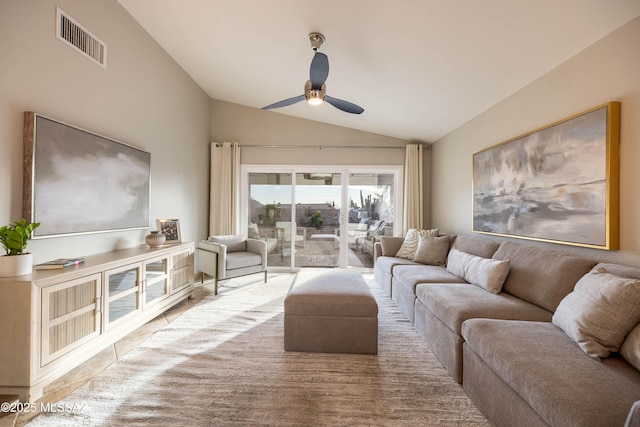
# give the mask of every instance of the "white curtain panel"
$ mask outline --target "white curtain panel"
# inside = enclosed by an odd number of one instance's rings
[[[238,217],[239,212],[240,158],[240,145],[235,142],[226,142],[222,143],[211,143],[210,203],[209,216],[209,235],[224,235],[240,233]]]
[[[423,229],[423,149],[421,144],[408,144],[406,148],[405,173],[404,215],[404,235],[410,228]]]

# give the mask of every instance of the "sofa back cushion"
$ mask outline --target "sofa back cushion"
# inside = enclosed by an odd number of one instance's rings
[[[562,299],[571,292],[578,281],[596,265],[595,261],[537,247],[533,247],[505,241],[501,243],[493,258],[510,261],[510,272],[505,282],[502,290],[512,295],[550,311],[554,312]]]
[[[498,242],[461,235],[460,235],[455,238],[455,241],[453,247],[462,252],[485,258],[491,258],[498,248],[500,244]]]
[[[398,251],[401,247],[404,241],[404,237],[392,236],[382,236],[380,242],[381,244],[382,256],[395,257]]]

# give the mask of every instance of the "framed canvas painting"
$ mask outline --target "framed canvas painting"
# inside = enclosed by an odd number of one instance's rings
[[[24,112],[24,128],[23,217],[30,222],[38,222],[42,224],[34,232],[32,238],[40,238],[146,228],[149,226],[150,153],[104,136],[31,112]]]
[[[611,102],[473,154],[473,232],[483,233],[610,250],[618,249],[618,190],[620,103]]]

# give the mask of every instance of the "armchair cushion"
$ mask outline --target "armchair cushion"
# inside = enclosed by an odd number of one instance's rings
[[[249,267],[260,265],[262,264],[263,257],[259,254],[248,252],[233,252],[227,254],[226,261],[226,270],[232,270]]]
[[[246,251],[246,237],[240,234],[232,235],[210,236],[208,239],[209,242],[217,243],[221,245],[226,245],[226,252],[233,252]]]

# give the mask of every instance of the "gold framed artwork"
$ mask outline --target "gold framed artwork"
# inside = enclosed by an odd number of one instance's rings
[[[619,152],[620,102],[610,102],[473,154],[473,232],[609,250],[618,250]]]
[[[166,239],[165,243],[169,244],[173,243],[177,243],[181,242],[180,224],[178,219],[156,219],[157,229],[160,233],[164,235]]]

